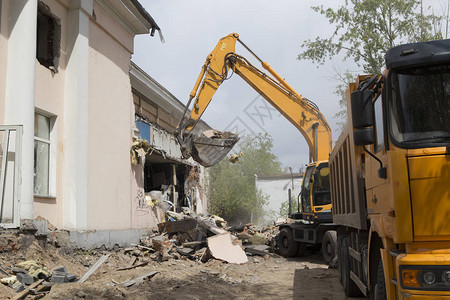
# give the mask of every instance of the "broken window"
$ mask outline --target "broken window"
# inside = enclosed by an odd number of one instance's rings
[[[55,72],[57,72],[59,62],[60,52],[61,30],[60,19],[50,12],[50,8],[39,0],[38,6],[37,19],[37,38],[36,57],[40,63],[42,65],[50,69]]]
[[[35,113],[34,136],[34,194],[42,196],[48,196],[50,192],[49,190],[50,152],[50,140],[51,120],[49,117],[36,113]]]
[[[144,189],[146,194],[152,191],[161,191],[162,195],[162,201],[171,205],[171,210],[175,204],[177,206],[175,210],[180,211],[181,206],[190,207],[192,206],[190,199],[187,199],[185,195],[185,180],[186,166],[182,164],[164,163],[160,163],[150,162],[151,158],[149,158],[146,162],[144,169]],[[155,159],[158,155],[154,153],[152,157]]]

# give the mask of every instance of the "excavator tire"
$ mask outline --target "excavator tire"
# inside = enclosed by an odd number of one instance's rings
[[[293,236],[292,229],[288,228],[284,228],[280,230],[278,241],[279,241],[279,247],[278,251],[281,256],[286,257],[293,257],[297,254],[298,248],[299,247],[298,242],[293,241]]]
[[[338,249],[337,244],[337,232],[335,231],[326,231],[324,235],[322,242],[322,255],[325,262],[325,263],[329,265],[333,260],[337,254]]]

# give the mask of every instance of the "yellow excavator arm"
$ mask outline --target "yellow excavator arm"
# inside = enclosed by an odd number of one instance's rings
[[[261,60],[240,40],[238,34],[234,33],[221,39],[215,48],[208,56],[200,74],[191,93],[190,98],[183,117],[179,123],[176,133],[185,157],[192,156],[203,165],[212,165],[224,157],[238,140],[237,136],[222,136],[208,137],[211,143],[208,142],[207,137],[203,136],[200,141],[196,144],[191,133],[212,99],[219,86],[227,79],[229,70],[235,72],[297,128],[301,133],[307,142],[310,150],[310,161],[327,160],[332,148],[332,139],[330,127],[316,105],[312,102],[298,94],[290,85],[265,62]],[[254,66],[245,58],[235,53],[235,47],[237,40],[262,63],[262,67],[270,73],[274,78],[270,77]],[[186,113],[190,107],[190,116],[186,118]],[[207,155],[214,156],[213,160],[208,159]],[[212,147],[217,151],[211,151]],[[192,99],[194,102],[191,109]]]

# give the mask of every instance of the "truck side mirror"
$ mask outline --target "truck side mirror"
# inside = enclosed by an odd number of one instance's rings
[[[367,127],[373,126],[375,122],[374,121],[374,106],[372,102],[373,92],[370,90],[358,90],[351,93],[351,108],[352,114],[353,128],[360,129]]]
[[[353,133],[354,135],[354,141],[355,145],[360,146],[368,145],[376,143],[375,142],[375,132],[373,127],[369,127],[367,128],[359,129],[355,129]]]
[[[351,97],[352,123],[354,130],[354,143],[359,146],[368,145],[375,143],[375,132],[373,126],[375,122],[374,121],[375,116],[374,111],[374,106],[372,102],[373,92],[370,90],[359,90],[352,92]]]

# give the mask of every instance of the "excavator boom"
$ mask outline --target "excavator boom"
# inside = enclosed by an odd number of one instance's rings
[[[239,39],[239,35],[235,33],[220,39],[213,51],[209,54],[193,89],[184,115],[180,122],[175,133],[179,141],[185,158],[191,156],[203,166],[212,166],[226,156],[239,139],[237,135],[229,133],[202,134],[201,136],[193,136],[192,131],[206,109],[220,85],[228,78],[228,73],[231,69],[253,88],[299,130],[307,142],[310,150],[310,161],[327,160],[332,146],[331,129],[316,105],[312,102],[298,94],[289,84],[266,63],[261,60]],[[262,67],[270,73],[274,79],[254,66],[245,58],[235,53],[235,47],[237,40],[262,63]],[[187,111],[191,106],[192,101],[194,101],[188,118]]]

